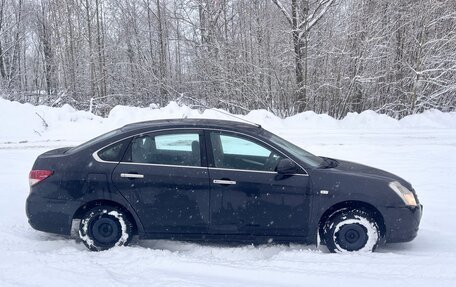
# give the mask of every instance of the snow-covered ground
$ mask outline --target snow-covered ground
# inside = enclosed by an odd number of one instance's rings
[[[455,286],[456,282],[456,224],[454,218],[456,202],[456,113],[442,113],[435,111],[408,117],[400,121],[372,112],[348,115],[345,119],[338,121],[330,117],[309,112],[282,120],[265,111],[254,111],[245,117],[317,154],[359,162],[391,171],[412,182],[424,206],[424,213],[418,238],[409,243],[387,245],[370,254],[329,254],[312,246],[296,245],[226,246],[164,241],[141,241],[134,245],[97,253],[91,252],[75,240],[35,231],[28,225],[23,206],[28,193],[28,173],[37,155],[51,148],[77,144],[101,133],[127,123],[146,119],[191,117],[230,118],[216,111],[208,110],[203,113],[173,104],[161,109],[115,107],[106,120],[86,112],[76,111],[68,106],[60,108],[38,107],[0,100],[0,215],[0,286],[241,286],[346,286],[353,284],[361,286]]]

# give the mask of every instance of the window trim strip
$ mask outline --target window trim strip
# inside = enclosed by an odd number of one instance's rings
[[[206,167],[201,166],[201,167],[192,166],[172,165],[141,163],[109,161],[102,160],[98,155],[98,152],[105,148],[109,146],[117,143],[121,141],[141,135],[149,133],[153,133],[167,131],[191,130],[198,131],[222,131],[242,135],[253,139],[261,142],[274,150],[283,156],[291,160],[303,170],[304,174],[294,174],[292,175],[309,176],[309,174],[305,168],[304,168],[298,163],[287,155],[268,143],[258,138],[251,135],[236,131],[224,129],[214,128],[204,128],[193,127],[189,128],[172,128],[160,129],[146,132],[142,132],[132,135],[126,137],[104,146],[92,153],[92,157],[98,162],[103,163],[119,164],[142,165],[158,166],[177,167],[181,167],[203,169],[225,170],[238,171],[262,173],[272,173],[277,174],[277,172],[251,170],[235,169],[219,168],[206,166]]]

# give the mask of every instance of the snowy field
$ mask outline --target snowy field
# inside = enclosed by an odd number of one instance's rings
[[[410,116],[400,121],[372,112],[348,115],[345,119],[338,121],[326,116],[308,112],[282,120],[265,111],[254,111],[245,117],[317,154],[354,161],[385,169],[401,176],[413,184],[424,206],[424,213],[418,238],[409,243],[387,245],[370,254],[330,254],[313,246],[297,245],[227,246],[164,241],[140,241],[135,245],[97,253],[89,252],[82,243],[60,236],[35,231],[27,223],[24,206],[28,191],[28,173],[37,155],[52,148],[78,144],[101,133],[134,121],[163,118],[202,117],[230,119],[226,116],[210,109],[203,113],[173,104],[161,109],[115,107],[106,120],[85,112],[76,111],[68,106],[60,108],[37,107],[0,100],[0,195],[0,286],[243,286],[346,286],[354,284],[361,286],[456,286],[456,224],[454,219],[456,208],[456,113],[427,112],[421,115]]]

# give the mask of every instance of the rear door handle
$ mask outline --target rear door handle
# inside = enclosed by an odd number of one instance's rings
[[[121,172],[120,177],[125,178],[136,179],[140,178],[144,178],[144,175],[143,174],[131,173],[122,173]]]
[[[214,178],[213,183],[217,184],[226,185],[235,185],[236,183],[236,181],[228,180],[223,180],[215,179]]]

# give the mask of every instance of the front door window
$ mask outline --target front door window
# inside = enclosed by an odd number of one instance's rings
[[[214,162],[215,168],[263,171],[274,172],[280,157],[277,153],[249,139],[237,136],[215,132],[211,132],[211,139],[213,150]]]

